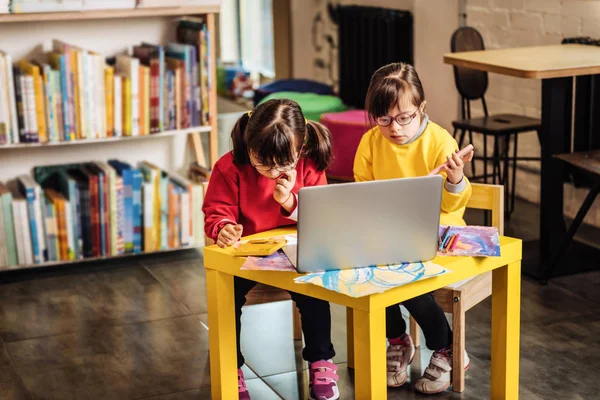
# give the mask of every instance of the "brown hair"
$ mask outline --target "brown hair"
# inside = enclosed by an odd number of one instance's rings
[[[400,104],[401,99],[405,96],[409,96],[407,99],[414,105],[418,107],[425,101],[425,96],[422,84],[416,71],[412,65],[404,63],[392,63],[378,69],[373,75],[371,79],[366,97],[365,106],[367,112],[372,120],[377,117],[386,116],[390,109]]]
[[[331,159],[331,135],[328,129],[318,122],[306,121],[304,116],[298,104],[290,99],[273,99],[261,104],[254,109],[250,115],[245,113],[237,122],[231,134],[233,145],[233,153],[235,162],[239,164],[249,164],[249,151],[264,165],[270,167],[290,165],[295,161],[304,143],[303,157],[314,161],[319,171],[325,170],[329,166]]]

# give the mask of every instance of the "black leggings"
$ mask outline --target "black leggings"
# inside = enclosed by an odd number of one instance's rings
[[[330,359],[334,357],[335,353],[331,339],[331,323],[330,306],[328,302],[299,294],[293,292],[289,292],[301,314],[302,330],[304,335],[305,345],[302,354],[303,358],[309,362],[313,362]],[[245,362],[240,347],[241,317],[243,305],[246,303],[246,294],[258,283],[243,278],[235,277],[234,281],[237,341],[237,360],[239,369]]]
[[[427,347],[431,350],[438,350],[449,347],[452,343],[452,331],[450,327],[443,311],[431,293],[428,293],[406,301],[402,303],[420,326],[425,336]],[[399,337],[406,332],[406,323],[401,313],[400,304],[386,308],[386,334],[387,338],[395,338]]]

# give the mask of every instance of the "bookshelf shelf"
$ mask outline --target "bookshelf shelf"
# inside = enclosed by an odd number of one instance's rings
[[[123,35],[127,35],[124,42],[135,43],[132,38],[139,36],[140,40],[161,43],[166,40],[162,36],[164,26],[173,22],[173,17],[186,16],[205,16],[206,32],[200,41],[205,40],[203,50],[208,52],[205,59],[210,69],[208,93],[209,121],[210,125],[167,131],[141,136],[111,137],[107,138],[89,139],[51,143],[25,143],[0,145],[0,159],[6,158],[15,161],[16,168],[22,170],[24,166],[37,163],[41,165],[50,165],[54,162],[46,162],[52,157],[56,158],[57,151],[50,151],[51,148],[60,147],[59,163],[67,163],[83,150],[88,151],[92,146],[80,148],[70,146],[100,144],[105,146],[93,148],[94,153],[98,153],[99,157],[91,156],[95,158],[109,158],[121,143],[132,141],[137,144],[139,140],[146,140],[173,137],[175,142],[179,145],[183,145],[183,141],[179,140],[184,135],[192,140],[185,143],[186,148],[191,143],[197,163],[211,169],[218,158],[217,110],[216,69],[216,47],[212,41],[216,39],[216,19],[221,8],[218,3],[213,5],[198,6],[99,10],[95,10],[68,12],[8,14],[0,14],[0,26],[8,33],[8,37],[12,37],[13,31],[18,32],[30,31],[31,27],[37,26],[36,22],[48,22],[44,27],[44,37],[51,37],[53,32],[59,32],[58,36],[66,36],[62,30],[72,21],[72,27],[67,29],[74,37],[80,29],[89,35],[90,31],[97,29],[100,33],[103,28],[103,21],[113,20],[126,21],[130,19],[139,19],[139,29],[130,32],[127,25],[117,24],[123,31]],[[57,268],[82,264],[87,264],[99,261],[106,261],[132,258],[201,248],[205,245],[196,241],[194,245],[155,251],[146,251],[136,254],[126,254],[114,256],[94,257],[68,261],[54,261],[37,264],[30,264],[21,257],[18,258],[23,264],[14,266],[10,268],[0,268],[0,273],[9,273],[13,271],[53,267]],[[190,194],[190,209],[185,221],[189,220],[195,223],[189,230],[190,237],[194,237],[191,231],[197,228],[196,222],[200,221],[197,214],[191,212],[191,209],[198,210],[195,202],[197,197],[200,203],[202,198],[197,192],[198,187],[192,188],[191,184],[187,189]],[[110,167],[97,162],[90,170],[86,168],[85,177],[94,175],[98,175]],[[204,151],[202,145],[201,134],[208,134],[209,152],[209,159],[205,160]],[[164,142],[158,141],[156,142],[143,142],[148,146],[158,151]],[[181,186],[180,181],[179,190],[174,194],[176,202],[180,199],[186,189],[186,185]],[[1,152],[8,149],[15,150],[35,149],[46,150],[33,153],[23,152]],[[23,206],[23,200],[16,202],[20,204],[20,215],[29,215]],[[94,42],[97,38],[93,35],[89,37],[84,35],[85,40]],[[104,201],[106,201],[107,180],[104,180]],[[156,34],[152,33],[148,26],[157,25]],[[111,48],[107,50],[107,54],[121,54]],[[161,152],[173,158],[172,150]],[[76,21],[95,21],[95,23],[80,24]],[[124,150],[118,152],[124,155],[130,146],[124,146]],[[109,204],[111,205],[110,212],[113,212],[112,203],[114,199],[110,197]],[[21,240],[26,235],[24,226],[20,226],[24,229],[21,234]],[[51,209],[52,219],[58,212]],[[26,59],[30,55],[21,55],[17,57]],[[142,182],[142,187],[138,189],[142,193],[145,189]],[[184,216],[183,211],[179,210],[177,215]],[[106,206],[97,212],[106,212]],[[197,43],[196,54],[201,51]],[[179,175],[175,173],[172,177],[176,180]],[[97,180],[96,187],[100,187],[101,183]],[[162,169],[160,165],[151,168]],[[58,226],[58,221],[54,231],[54,235]],[[61,211],[66,214],[66,207]],[[37,30],[29,36],[37,34]],[[26,23],[35,23],[30,26]],[[19,172],[26,175],[30,173]],[[213,43],[207,46],[207,42]],[[192,207],[192,199],[195,199]],[[22,217],[19,221],[25,221]],[[39,223],[45,224],[45,220]],[[59,237],[58,240],[66,240]],[[123,156],[127,162],[127,157]],[[113,185],[111,190],[115,190]],[[99,195],[96,190],[95,195]],[[111,192],[110,196],[115,196]],[[44,240],[43,236],[40,240]]]
[[[25,143],[5,145],[0,145],[0,150],[34,148],[41,148],[65,146],[70,146],[88,144],[112,143],[116,142],[155,139],[180,135],[186,135],[194,133],[210,132],[213,128],[210,126],[203,126],[199,127],[195,127],[178,130],[166,131],[149,135],[137,136],[114,137],[95,139],[83,139],[72,141],[65,141],[49,143]]]
[[[136,254],[124,254],[115,256],[93,257],[67,261],[62,260],[58,261],[46,262],[38,264],[19,265],[12,268],[4,269],[0,269],[0,273],[3,272],[17,271],[21,270],[30,269],[65,266],[79,264],[89,263],[97,261],[117,260],[150,255],[155,255],[193,249],[200,249],[203,247],[199,245],[192,245],[190,246],[184,246],[176,248],[147,252],[143,252]]]
[[[124,9],[80,11],[66,12],[36,13],[4,14],[0,14],[0,23],[31,22],[54,21],[81,20],[106,19],[151,17],[172,16],[197,15],[215,13],[219,12],[219,5],[208,5],[206,6],[174,7]]]

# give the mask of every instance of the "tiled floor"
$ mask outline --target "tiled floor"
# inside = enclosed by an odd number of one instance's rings
[[[74,267],[0,275],[0,399],[147,399],[167,400],[210,399],[210,390],[205,281],[201,252],[186,251],[158,257],[145,257],[107,264],[87,264]],[[521,399],[597,399],[597,371],[600,366],[600,271],[555,279],[546,287],[524,277],[522,286]],[[301,343],[292,341],[291,307],[289,301],[248,307],[244,310],[242,344],[247,361],[246,376],[254,399],[307,399],[307,364],[300,359]],[[466,390],[461,394],[446,392],[435,399],[483,399],[489,397],[490,339],[490,303],[488,299],[467,313],[467,344],[472,363],[467,375]],[[353,399],[353,377],[346,367],[345,312],[341,307],[332,305],[333,333],[342,399]],[[536,207],[521,202],[507,229],[507,234],[528,239],[535,233]],[[413,364],[411,376],[414,380],[428,361],[431,352],[422,348]],[[426,398],[415,393],[410,384],[403,388],[389,391],[389,399]],[[471,214],[471,223],[477,222],[479,216]]]

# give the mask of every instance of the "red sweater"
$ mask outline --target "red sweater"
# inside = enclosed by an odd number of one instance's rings
[[[273,196],[275,181],[262,176],[250,164],[238,165],[234,163],[233,153],[229,152],[217,161],[212,172],[209,184],[203,205],[203,211],[205,215],[205,231],[206,235],[216,241],[219,232],[226,222],[243,225],[243,236],[273,229],[284,226],[295,224],[294,211],[291,216],[274,200]],[[315,164],[310,160],[301,159],[296,166],[297,177],[292,193],[297,194],[300,188],[307,186],[327,185],[325,173],[317,170]]]

